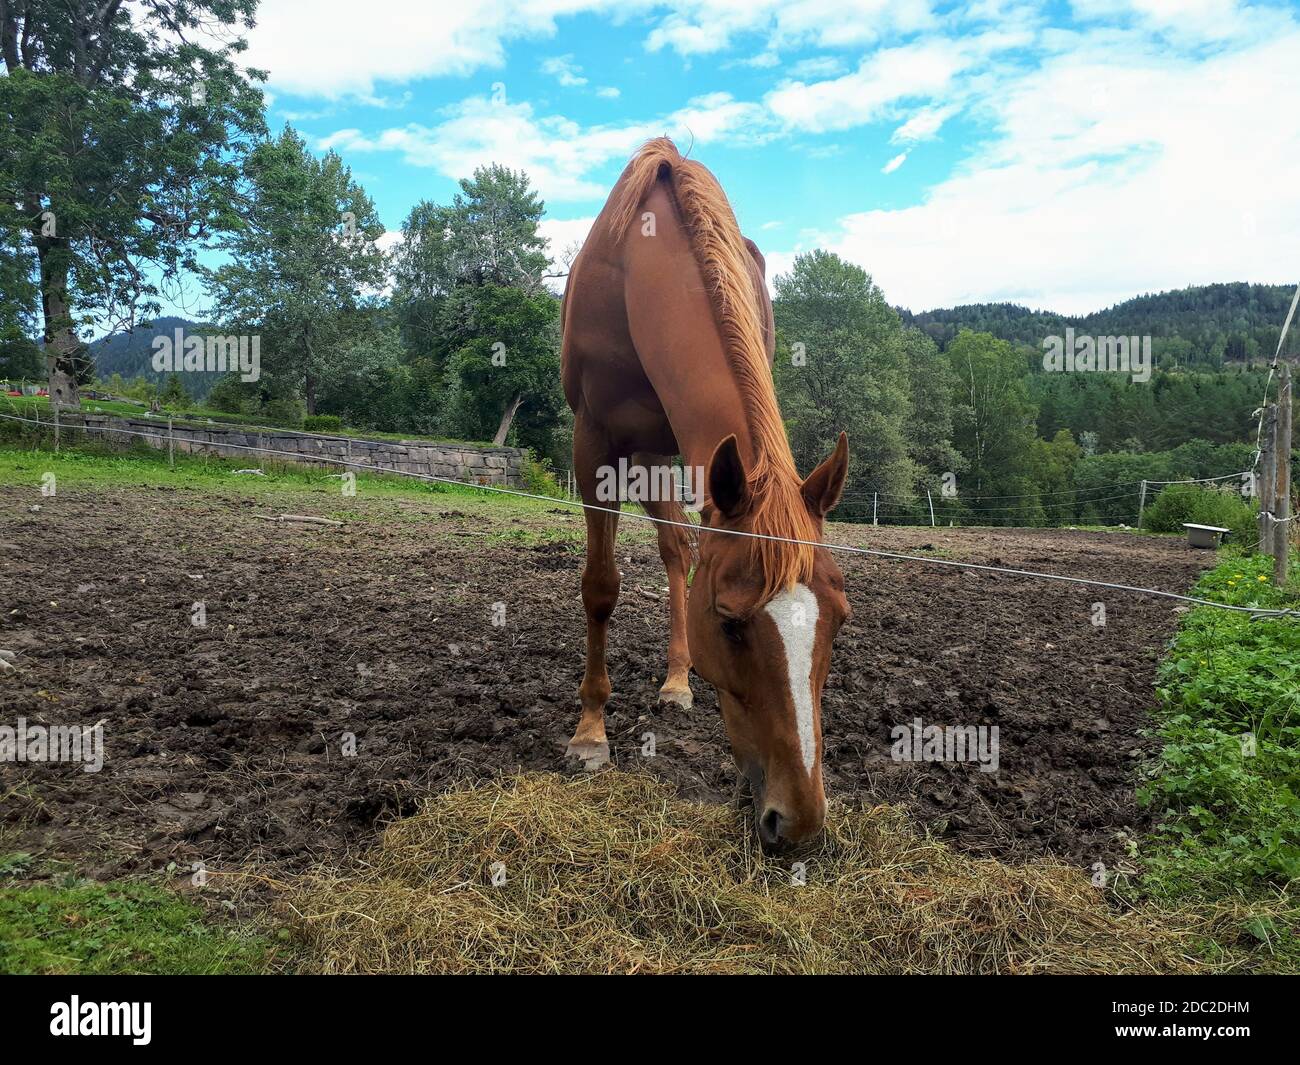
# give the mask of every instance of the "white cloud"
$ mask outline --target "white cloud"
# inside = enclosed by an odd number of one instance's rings
[[[483,68],[502,68],[506,59],[506,45],[515,40],[551,38],[557,31],[557,19],[578,13],[623,10],[612,0],[478,0],[474,3],[439,5],[435,11],[424,0],[368,0],[363,9],[345,0],[262,0],[244,58],[249,66],[269,70],[271,85],[285,92],[336,99],[348,96],[374,97],[377,82],[403,83],[422,77],[450,75],[465,76]]]
[[[621,95],[621,90],[613,86],[604,86],[597,88],[596,93],[598,97],[609,99],[618,99]]]
[[[587,84],[588,79],[582,75],[582,68],[576,65],[572,53],[561,56],[551,57],[544,60],[541,65],[542,72],[555,78],[562,87],[575,87]]]
[[[867,44],[934,26],[936,19],[927,0],[726,0],[679,0],[667,6],[673,9],[650,33],[645,44],[653,51],[670,47],[685,56],[716,53],[729,48],[741,34],[761,34],[767,37],[770,51],[809,45],[830,48]]]
[[[834,77],[844,73],[846,68],[843,59],[837,56],[817,56],[798,61],[789,68],[788,73],[790,78],[796,80]]]
[[[1085,34],[1034,72],[999,81],[996,91],[979,103],[994,120],[996,136],[953,176],[930,190],[921,204],[901,210],[869,210],[844,217],[836,229],[806,243],[828,248],[869,268],[891,301],[918,309],[981,300],[1007,300],[1069,312],[1087,312],[1143,292],[1233,278],[1274,282],[1294,280],[1300,234],[1300,198],[1294,195],[1295,174],[1300,173],[1300,128],[1291,111],[1300,93],[1300,28],[1290,19],[1275,23],[1269,38],[1213,56],[1174,57],[1146,35]]]
[[[937,23],[928,0],[476,0],[474,4],[440,5],[434,12],[424,0],[369,0],[362,11],[346,0],[261,0],[245,59],[248,65],[269,70],[271,84],[280,90],[306,96],[379,98],[375,88],[380,82],[401,83],[433,76],[461,76],[505,66],[508,46],[515,41],[554,38],[569,19],[582,14],[607,15],[621,19],[635,14],[650,23],[646,46],[652,50],[670,48],[685,56],[715,54],[729,49],[741,34],[763,37],[768,46],[758,59],[769,64],[777,51],[808,45],[837,48],[869,44],[925,29]]]
[[[915,113],[901,126],[896,129],[890,138],[892,143],[908,143],[932,139],[947,120],[956,112],[957,108],[950,106],[939,106],[925,108]]]
[[[1076,17],[1086,20],[1126,21],[1134,25],[1186,41],[1222,41],[1251,34],[1267,26],[1271,20],[1269,14],[1237,0],[1073,0],[1071,6]]]
[[[895,156],[889,160],[881,170],[882,174],[890,174],[900,168],[907,159],[908,152],[904,152]]]
[[[731,143],[760,143],[768,134],[763,133],[765,114],[761,105],[736,100],[726,93],[714,93],[693,99],[677,111],[650,121],[584,126],[559,115],[538,116],[530,103],[498,103],[483,97],[470,97],[443,111],[443,121],[431,127],[417,122],[369,134],[353,128],[339,130],[314,142],[317,148],[354,152],[396,151],[410,165],[430,167],[451,178],[467,177],[477,167],[493,162],[526,172],[545,200],[566,201],[601,199],[608,193],[608,179],[593,173],[610,162],[625,160],[643,141],[662,134],[673,136],[683,147],[725,140]]]
[[[940,38],[879,50],[869,55],[854,72],[835,79],[809,83],[796,81],[768,93],[766,104],[787,126],[813,132],[847,129],[883,117],[890,106],[907,99],[936,97],[950,89],[956,77],[974,62],[974,57],[964,45],[956,41]]]

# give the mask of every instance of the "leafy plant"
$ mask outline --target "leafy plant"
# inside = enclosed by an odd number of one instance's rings
[[[531,493],[562,498],[564,494],[552,469],[550,460],[544,457],[538,458],[529,450],[525,453],[522,469],[522,478],[525,490]]]
[[[1153,532],[1182,532],[1184,522],[1222,527],[1231,530],[1229,542],[1244,548],[1258,540],[1256,525],[1258,505],[1247,502],[1236,489],[1208,487],[1190,484],[1167,485],[1146,510],[1142,527]]]
[[[325,414],[308,415],[303,418],[303,428],[308,431],[329,433],[340,431],[342,427],[342,420],[339,415]]]
[[[1257,893],[1300,877],[1300,626],[1292,619],[1259,619],[1200,606],[1188,613],[1158,676],[1158,734],[1166,744],[1138,791],[1139,800],[1156,808],[1161,816],[1156,845],[1148,857],[1148,884],[1163,894]],[[1205,575],[1194,590],[1198,596],[1243,606],[1294,607],[1297,598],[1272,584],[1269,558],[1233,556]]]

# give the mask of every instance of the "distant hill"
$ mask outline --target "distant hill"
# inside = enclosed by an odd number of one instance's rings
[[[922,329],[943,348],[962,327],[1039,348],[1044,337],[1061,333],[1067,327],[1096,336],[1123,335],[1151,335],[1157,352],[1168,350],[1181,365],[1218,365],[1224,362],[1250,362],[1271,358],[1295,288],[1290,286],[1224,283],[1139,296],[1109,308],[1081,316],[1067,316],[1006,303],[982,303],[916,313],[898,309],[905,323]],[[1296,323],[1288,337],[1287,354],[1300,355],[1300,323]]]
[[[89,348],[95,363],[95,373],[101,383],[106,383],[114,373],[120,374],[125,383],[139,376],[154,381],[160,388],[164,387],[169,373],[153,371],[152,363],[154,338],[160,335],[172,336],[178,327],[188,334],[198,332],[207,327],[202,324],[178,317],[156,318],[146,325],[137,326],[133,332],[119,332],[91,342]],[[203,372],[182,372],[180,376],[185,388],[195,400],[204,399],[221,375]]]

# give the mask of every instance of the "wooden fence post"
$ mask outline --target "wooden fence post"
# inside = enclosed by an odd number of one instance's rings
[[[1275,473],[1273,463],[1276,426],[1276,410],[1273,404],[1267,404],[1262,416],[1259,470],[1255,486],[1260,509],[1258,521],[1259,549],[1262,553],[1272,554],[1272,517],[1274,481]]]
[[[931,520],[931,526],[934,527],[936,523],[931,492],[927,486],[927,497]]]
[[[873,516],[872,523],[874,527],[878,524],[878,492],[873,492]]]
[[[1277,409],[1274,460],[1276,469],[1273,505],[1274,523],[1274,579],[1279,588],[1286,585],[1288,575],[1291,505],[1291,465],[1293,410],[1292,399],[1292,380],[1290,364],[1283,362],[1281,368]]]
[[[169,412],[168,419],[168,445],[169,467],[174,469],[174,446],[173,423],[173,417]]]
[[[54,439],[54,450],[57,455],[60,449],[60,426],[59,409],[57,405],[53,405]]]
[[[1143,521],[1147,491],[1148,483],[1146,479],[1142,479],[1140,489],[1139,508],[1137,522],[1137,528],[1140,530],[1143,526]]]

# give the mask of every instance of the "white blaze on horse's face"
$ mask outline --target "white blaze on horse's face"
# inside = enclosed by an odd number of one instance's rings
[[[815,646],[819,611],[817,598],[805,584],[797,584],[772,598],[764,608],[775,624],[785,652],[788,685],[794,709],[802,758],[806,770],[811,775],[816,759],[816,744],[812,682],[813,656]]]

